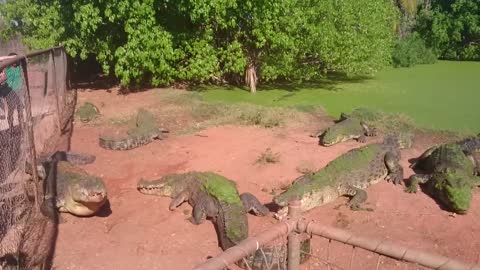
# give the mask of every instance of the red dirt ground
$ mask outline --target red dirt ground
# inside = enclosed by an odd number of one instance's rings
[[[56,269],[188,269],[221,252],[213,225],[208,221],[200,225],[193,225],[187,219],[190,213],[190,206],[186,203],[174,212],[168,210],[169,198],[142,195],[136,191],[135,184],[142,177],[150,179],[171,173],[193,170],[211,170],[237,181],[239,192],[252,192],[264,203],[270,203],[272,196],[268,191],[288,183],[300,175],[296,167],[308,167],[319,169],[341,154],[362,144],[353,141],[340,144],[327,148],[319,146],[317,139],[309,137],[312,128],[262,129],[264,128],[226,126],[207,129],[194,135],[178,137],[173,136],[130,151],[110,151],[98,147],[99,127],[76,123],[72,141],[72,151],[87,152],[97,156],[96,163],[83,166],[88,172],[103,177],[108,188],[111,213],[105,212],[102,217],[79,218],[65,214],[66,223],[61,224],[54,264]],[[307,218],[365,235],[389,239],[408,246],[438,253],[471,263],[477,263],[480,249],[480,193],[476,191],[470,212],[466,215],[453,217],[439,208],[437,204],[423,193],[409,194],[403,192],[403,187],[384,182],[368,189],[368,206],[374,208],[373,212],[353,212],[343,206],[335,211],[334,207],[348,200],[343,198],[305,214]],[[79,93],[80,101],[88,100],[101,105],[102,113],[131,113],[138,107],[151,103],[151,92],[132,94],[125,97],[103,91]],[[427,147],[435,143],[435,139],[424,135],[418,139],[413,148],[402,152],[406,178],[411,174],[407,160],[420,154]],[[271,217],[256,217],[249,214],[250,233],[255,235],[277,221]],[[275,164],[259,165],[253,163],[267,147],[280,154],[280,161]],[[347,265],[351,253],[342,253],[333,247],[330,252],[337,264]],[[315,237],[313,242],[315,255],[325,257],[325,242]],[[356,256],[370,258],[371,263],[376,263],[376,256],[358,251]],[[383,264],[383,269],[393,269],[399,265],[393,262]],[[308,263],[309,269],[322,269],[318,263]],[[354,269],[366,269],[371,267],[364,267]]]

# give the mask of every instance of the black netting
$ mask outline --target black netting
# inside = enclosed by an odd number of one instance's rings
[[[49,155],[58,150],[68,150],[76,96],[75,92],[67,88],[67,58],[63,48],[55,48],[12,58],[0,57],[0,151],[1,155],[0,164],[0,266],[10,260],[12,256],[22,260],[30,260],[20,257],[21,252],[34,253],[43,252],[36,247],[45,242],[49,221],[39,215],[38,207],[42,201],[43,190],[41,190],[36,174],[36,159],[42,155]],[[39,254],[23,254],[24,257],[37,258]],[[32,236],[31,228],[37,228],[40,233]]]

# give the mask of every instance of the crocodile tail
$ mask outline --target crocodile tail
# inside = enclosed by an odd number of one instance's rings
[[[151,142],[158,137],[150,136],[137,136],[133,137],[129,136],[129,137],[121,139],[113,139],[105,137],[100,137],[99,140],[99,144],[101,148],[112,150],[128,150],[136,148],[147,144]]]
[[[287,270],[287,245],[278,245],[259,249],[254,253],[236,263],[239,267],[244,269],[261,270],[268,270],[272,269],[277,270]],[[300,264],[304,263],[309,259],[310,255],[309,256],[311,247],[310,238],[308,238],[301,241],[300,246]]]

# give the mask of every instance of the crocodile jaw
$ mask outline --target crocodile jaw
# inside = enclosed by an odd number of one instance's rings
[[[57,201],[57,206],[60,212],[67,212],[77,216],[89,216],[93,215],[105,204],[107,200],[107,196],[93,196],[90,201],[76,201],[72,198],[65,199],[63,200]]]
[[[173,192],[173,190],[172,186],[167,184],[167,181],[158,180],[150,181],[149,181],[142,179],[138,182],[137,187],[137,189],[140,193],[148,195],[152,195],[168,197],[172,196]]]
[[[339,196],[339,192],[333,187],[328,186],[323,188],[319,191],[313,191],[306,194],[300,199],[301,207],[301,212],[305,212],[314,208],[318,207],[336,200]],[[288,207],[285,203],[281,203],[282,208],[274,215],[277,219],[281,220],[287,216],[288,212]]]
[[[321,144],[326,147],[331,146],[335,144],[337,144],[348,140],[351,139],[350,136],[339,136],[332,140],[325,140],[325,138],[322,138]]]

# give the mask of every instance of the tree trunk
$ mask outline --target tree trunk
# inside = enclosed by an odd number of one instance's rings
[[[253,93],[257,92],[256,91],[257,78],[255,69],[255,65],[253,63],[249,63],[247,66],[245,73],[245,81],[246,85],[250,88],[250,92]]]

